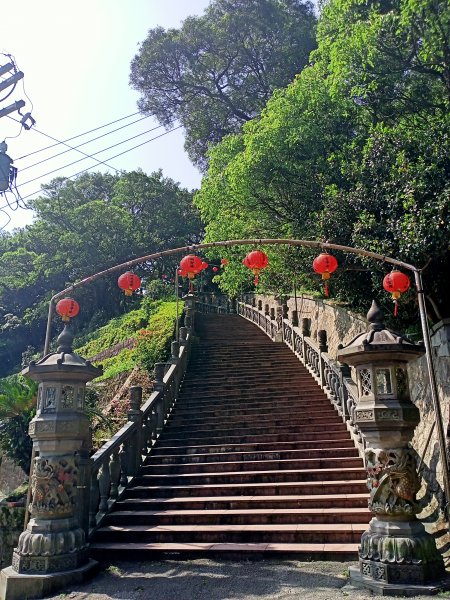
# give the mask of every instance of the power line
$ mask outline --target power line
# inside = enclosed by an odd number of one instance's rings
[[[82,146],[86,145],[104,137],[105,137],[122,129],[128,127],[145,119],[149,118],[149,116],[146,116],[139,119],[110,131],[101,135],[95,137],[89,140],[77,145],[72,148],[75,150],[77,150]],[[55,158],[64,154],[73,151],[70,149],[68,149],[42,160],[22,168],[20,170],[21,173],[40,164],[44,163]],[[157,129],[163,126],[159,125],[151,129],[146,132],[146,133]]]
[[[54,137],[39,130],[35,127],[33,127],[32,130],[44,136],[57,142],[59,143],[57,144],[62,144],[73,150],[75,150],[86,157],[95,159],[99,164],[102,164],[109,168],[110,168],[117,171],[118,170],[109,165],[105,162],[95,158],[92,156],[84,152],[73,147],[66,143],[61,141]],[[9,118],[17,122],[21,122],[19,121],[18,121],[12,117],[8,115]]]
[[[40,179],[68,167],[83,161],[87,158],[91,158],[98,161],[95,157],[96,155],[118,146],[131,140],[135,139],[153,131],[159,127],[159,126],[143,132],[114,144],[94,153],[91,155],[87,155],[83,158],[77,160],[52,170],[46,173],[20,184],[18,187],[22,187],[27,184]],[[111,168],[117,172],[119,170],[115,168],[102,161],[99,161]]]
[[[45,147],[27,154],[15,159],[15,161],[20,160],[49,149],[72,140],[83,136],[116,123],[140,114],[141,113],[137,112],[115,120],[103,125],[97,127],[66,139],[61,142],[56,143]]]
[[[146,144],[150,142],[160,138],[178,129],[182,128],[182,125],[180,125],[159,135],[133,147],[113,156],[108,158],[107,160],[111,160],[129,152]],[[88,171],[97,165],[93,165],[76,173],[70,176],[63,178],[66,179],[71,179]],[[21,196],[22,202],[23,201],[30,197],[43,191],[41,189],[22,197]]]

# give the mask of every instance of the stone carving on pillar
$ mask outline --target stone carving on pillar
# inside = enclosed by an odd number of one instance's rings
[[[86,470],[90,469],[89,454],[91,441],[88,418],[84,410],[84,393],[86,382],[101,374],[103,369],[95,367],[72,351],[73,336],[67,326],[58,338],[59,346],[56,353],[49,354],[39,361],[31,364],[24,370],[24,374],[39,382],[38,405],[36,415],[30,423],[29,432],[33,440],[35,452],[31,474],[31,497],[28,507],[30,518],[26,529],[22,532],[13,555],[12,570],[19,574],[49,576],[55,573],[83,568],[88,562],[87,545],[85,536],[84,515],[89,500],[83,493]],[[15,581],[14,586],[21,586],[20,579]]]
[[[370,491],[369,508],[373,515],[369,528],[362,536],[359,552],[360,571],[350,568],[350,577],[354,582],[384,594],[396,595],[399,590],[409,586],[417,586],[417,593],[429,591],[445,573],[443,559],[436,547],[435,539],[428,533],[416,516],[419,511],[416,501],[416,494],[420,488],[420,481],[417,472],[415,455],[409,444],[419,420],[419,410],[410,400],[406,368],[408,362],[424,353],[423,347],[412,342],[400,334],[386,328],[383,323],[383,314],[374,301],[367,317],[370,324],[368,332],[358,335],[345,347],[338,350],[339,360],[356,368],[358,387],[358,398],[354,411],[354,422],[364,436],[368,487]]]
[[[369,448],[366,452],[366,467],[368,475],[367,484],[371,494],[369,501],[369,508],[373,513],[389,515],[405,515],[409,517],[418,513],[420,509],[415,500],[415,496],[420,488],[420,483],[416,468],[416,459],[412,451],[408,449],[385,450]]]

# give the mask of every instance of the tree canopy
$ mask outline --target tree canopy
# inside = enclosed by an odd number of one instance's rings
[[[450,164],[448,155],[450,134],[449,88],[450,58],[448,43],[450,32],[450,9],[447,3],[431,0],[384,1],[330,0],[325,4],[318,26],[318,49],[312,53],[312,61],[286,89],[275,92],[259,119],[245,124],[241,133],[227,137],[210,151],[210,167],[195,200],[206,223],[206,237],[211,241],[238,236],[265,237],[292,236],[333,242],[361,247],[402,259],[424,267],[424,276],[435,319],[450,315],[444,293],[450,284],[449,235]],[[380,297],[382,276],[388,269],[348,256],[341,256],[339,272],[335,278],[335,294],[359,307],[374,294]],[[275,268],[264,277],[268,286],[284,287],[301,271],[311,272],[312,252],[269,249]],[[237,267],[228,269],[221,277],[221,285],[236,294],[245,272]]]
[[[241,125],[259,114],[275,89],[286,86],[308,62],[310,52],[315,46],[315,19],[311,2],[299,0],[213,0],[203,16],[186,18],[180,29],[165,29],[158,27],[150,30],[131,66],[131,85],[142,94],[138,105],[143,112],[153,114],[165,126],[179,121],[186,130],[186,148],[191,159],[198,165],[204,165],[208,145],[217,143],[227,134],[239,131]]]
[[[0,370],[1,377],[20,365],[21,354],[28,345],[40,348],[44,336],[47,304],[52,295],[79,279],[129,259],[165,249],[198,242],[203,232],[197,212],[192,205],[192,194],[158,172],[148,175],[138,171],[116,176],[98,173],[85,174],[72,181],[59,178],[44,187],[42,195],[32,202],[36,217],[32,224],[11,234],[3,233],[0,237],[0,348],[3,358]],[[82,309],[76,323],[79,328],[94,326],[118,314],[122,309],[120,292],[116,284],[117,277],[100,279],[88,289],[80,289],[77,296]],[[140,274],[149,280],[160,277],[164,272],[173,275],[176,259],[140,266]]]

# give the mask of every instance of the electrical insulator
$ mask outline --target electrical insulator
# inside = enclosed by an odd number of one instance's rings
[[[7,148],[7,144],[3,141],[0,145],[0,193],[8,190],[10,186],[10,176],[11,166],[13,161],[6,153]]]

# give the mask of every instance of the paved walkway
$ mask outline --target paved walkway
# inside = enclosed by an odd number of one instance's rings
[[[200,559],[189,561],[174,561],[138,563],[120,562],[108,566],[104,566],[98,576],[88,582],[51,597],[51,600],[234,600],[338,600],[346,598],[350,600],[382,600],[382,596],[374,595],[368,591],[361,591],[348,584],[347,571],[349,563],[315,562],[308,563],[289,560],[280,560],[253,562],[240,562]],[[439,593],[438,599],[450,598],[450,592]],[[429,600],[430,596],[415,596],[416,600]]]

